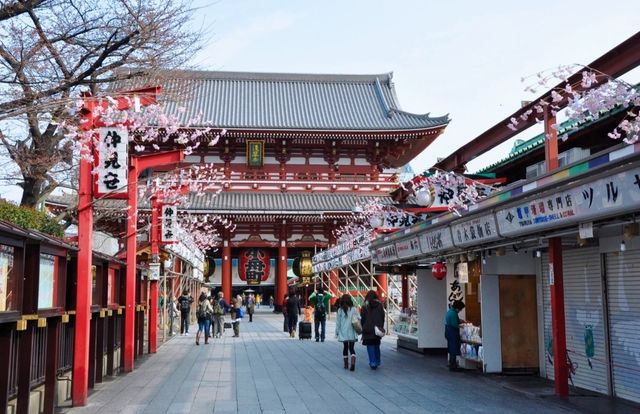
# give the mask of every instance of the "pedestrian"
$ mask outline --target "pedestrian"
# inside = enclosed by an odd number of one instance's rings
[[[224,299],[224,295],[221,290],[217,295],[217,300],[213,303],[214,326],[214,338],[218,338],[222,337],[224,330],[224,314],[229,311],[230,307]]]
[[[196,345],[199,345],[199,340],[202,333],[204,332],[205,344],[208,344],[209,338],[211,316],[213,313],[213,309],[207,297],[206,293],[202,292],[199,297],[198,302],[198,306],[196,311],[196,315],[198,323],[198,330],[195,341]]]
[[[282,306],[283,322],[283,328],[284,332],[289,332],[288,314],[287,311],[287,303],[289,298],[289,294],[285,294]]]
[[[331,298],[331,294],[329,292],[325,292],[321,286],[318,290],[310,295],[309,300],[314,306],[314,320],[315,338],[316,342],[320,341],[324,342],[325,338],[325,334],[327,311],[329,308],[329,302]]]
[[[296,329],[298,321],[298,316],[301,314],[300,303],[297,296],[294,294],[290,294],[285,304],[287,310],[288,322],[288,331],[291,338],[295,338],[296,334]]]
[[[343,357],[344,369],[349,369],[349,354],[351,357],[351,361],[350,370],[354,372],[356,363],[355,344],[358,339],[358,334],[355,329],[353,323],[354,319],[359,320],[360,316],[354,306],[351,296],[348,294],[344,294],[338,301],[338,309],[336,319],[336,337],[338,341],[343,343]]]
[[[249,322],[252,322],[254,311],[255,304],[255,300],[254,296],[250,294],[248,297],[246,306],[248,315],[249,315]]]
[[[242,312],[243,300],[241,295],[237,295],[235,299],[236,300],[232,300],[233,306],[231,313],[232,317],[236,319],[233,320],[233,329],[234,333],[233,337],[239,337],[240,329],[240,323],[242,316]]]
[[[178,299],[178,308],[180,311],[181,322],[180,323],[180,333],[185,336],[188,335],[189,327],[189,316],[191,305],[194,301],[187,289],[184,289],[181,296]]]
[[[384,323],[385,315],[383,307],[375,291],[370,290],[365,297],[365,302],[361,311],[362,335],[363,344],[367,347],[370,368],[374,370],[381,364],[380,350],[381,336],[378,334],[384,334]]]
[[[273,296],[270,296],[269,301],[269,305],[270,309],[273,308],[274,304],[274,300]]]
[[[179,311],[173,297],[171,296],[168,301],[168,308],[169,328],[170,336],[171,336],[175,335],[174,328],[174,324],[175,318],[177,318],[179,314]]]
[[[459,326],[461,322],[458,314],[466,305],[460,300],[455,300],[450,306],[445,315],[445,337],[447,341],[447,345],[449,357],[449,371],[458,371],[457,356],[461,354],[461,340]]]

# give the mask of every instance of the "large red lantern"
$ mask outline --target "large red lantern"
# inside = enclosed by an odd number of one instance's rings
[[[269,253],[265,250],[254,248],[241,250],[239,257],[239,262],[238,272],[241,280],[245,281],[249,285],[258,285],[269,278],[270,266],[270,260]]]
[[[432,275],[435,279],[440,280],[444,279],[446,277],[447,271],[446,264],[441,262],[437,262],[432,265]]]

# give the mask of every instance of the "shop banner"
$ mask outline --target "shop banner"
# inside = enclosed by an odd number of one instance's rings
[[[419,238],[416,236],[411,238],[396,242],[395,244],[396,248],[396,254],[398,259],[403,259],[412,257],[420,255],[422,253],[420,247]]]
[[[633,169],[608,176],[586,184],[564,191],[555,193],[545,197],[536,199],[497,211],[496,214],[500,236],[512,236],[580,222],[590,221],[595,219],[609,217],[638,210],[640,203],[640,168]]]
[[[422,252],[423,254],[432,255],[454,247],[450,229],[448,226],[425,232],[419,235],[419,240]]]
[[[110,127],[112,128],[99,128],[99,141],[96,147],[97,161],[97,176],[96,196],[104,195],[108,193],[123,194],[127,195],[128,171],[128,154],[129,138],[127,128]]]
[[[161,209],[161,233],[160,242],[167,243],[173,243],[178,241],[178,235],[177,206],[173,205],[163,205]]]
[[[396,245],[392,243],[388,245],[377,248],[374,250],[372,258],[374,263],[385,263],[392,262],[398,259],[396,249]]]
[[[489,214],[456,223],[451,226],[453,237],[453,242],[455,246],[464,247],[478,244],[495,240],[499,238],[496,221],[493,214]]]

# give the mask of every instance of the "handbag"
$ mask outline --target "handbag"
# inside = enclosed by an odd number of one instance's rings
[[[356,313],[354,313],[351,319],[351,323],[353,328],[357,335],[362,333],[362,326],[359,315]]]
[[[376,336],[381,337],[381,338],[385,336],[386,333],[384,329],[381,329],[376,326],[374,326],[374,332]]]

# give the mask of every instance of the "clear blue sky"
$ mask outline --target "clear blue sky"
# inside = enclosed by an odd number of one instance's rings
[[[390,1],[368,0],[195,0],[194,6],[199,7],[195,23],[208,31],[207,47],[193,60],[202,69],[238,71],[367,74],[393,72],[399,100],[404,110],[435,115],[450,114],[452,121],[443,135],[411,164],[417,173],[433,165],[437,158],[447,155],[514,111],[522,100],[530,100],[534,97],[525,93],[521,78],[561,64],[588,63],[640,30],[640,0],[592,1],[461,1],[404,0]],[[471,172],[506,155],[513,144],[509,142],[468,164]],[[627,78],[634,83],[640,81],[640,71],[636,71]],[[533,136],[538,131],[533,128],[521,138]],[[0,190],[6,196],[6,188]]]
[[[591,0],[575,1],[521,1],[345,0],[304,1],[300,0],[220,0],[215,2],[200,0],[194,4],[201,7],[199,20],[210,32],[211,42],[195,61],[205,69],[240,71],[325,73],[381,73],[393,71],[399,100],[404,110],[417,113],[450,114],[452,121],[443,135],[412,163],[414,170],[421,171],[503,119],[517,108],[522,100],[532,100],[533,96],[524,92],[521,78],[561,64],[588,63],[640,30],[640,1],[624,0],[606,3]],[[468,165],[472,171],[507,154],[513,142],[509,142]],[[521,138],[532,136],[540,131],[532,129]],[[629,79],[637,83],[640,79],[635,71]]]

